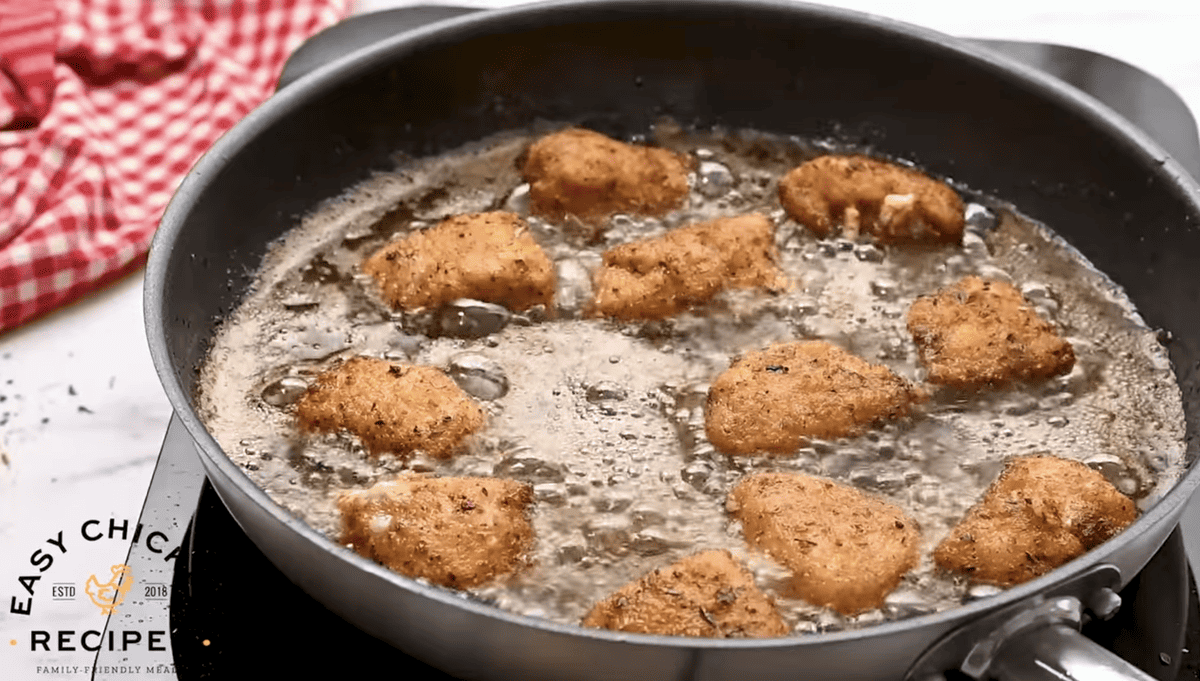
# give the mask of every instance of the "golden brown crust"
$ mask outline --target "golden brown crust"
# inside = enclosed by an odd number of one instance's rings
[[[845,227],[853,239],[859,233],[872,234],[881,242],[893,243],[906,241],[957,242],[961,240],[965,223],[964,206],[958,194],[948,186],[913,169],[858,155],[829,155],[812,159],[789,172],[778,182],[781,204],[790,216],[822,237],[827,237],[839,226]]]
[[[626,144],[589,130],[573,128],[548,135],[531,145],[523,170],[524,177],[530,184],[530,207],[534,214],[553,220],[569,215],[592,223],[617,212],[657,216],[680,206],[688,192],[688,165],[684,157],[665,149]]]
[[[344,493],[337,499],[342,521],[342,542],[351,545],[355,551],[402,574],[453,588],[469,588],[518,569],[532,545],[533,531],[527,516],[533,497],[530,486],[515,481],[490,478],[432,478],[407,473],[396,480],[379,483],[369,489]]]
[[[875,421],[906,416],[911,405],[925,397],[918,389],[883,366],[870,364],[824,341],[806,341],[775,345],[737,360],[713,382],[708,394],[706,410],[706,433],[713,445],[727,454],[749,454],[757,452],[791,453],[810,437],[831,438],[858,434]]]
[[[391,452],[402,456],[420,450],[436,457],[448,458],[461,444],[464,439],[483,425],[484,417],[481,407],[444,374],[434,367],[394,364],[376,358],[356,357],[318,376],[297,403],[297,416],[301,430],[323,432],[348,431],[359,437],[371,455]]]
[[[454,216],[429,229],[408,235],[383,247],[364,262],[362,270],[377,281],[384,300],[395,309],[407,310],[438,306],[460,298],[470,298],[504,305],[514,310],[523,310],[538,304],[551,306],[556,285],[556,277],[553,264],[529,233],[526,223],[516,214],[505,212],[489,212]]]
[[[757,588],[750,573],[725,550],[708,550],[685,558],[667,567],[655,570],[621,588],[594,606],[582,622],[583,626],[627,632],[712,638],[773,637],[786,635],[789,631],[770,599]]]
[[[1133,501],[1121,493],[1098,472],[1079,462],[1048,456],[1030,456],[1010,460],[1005,469],[983,498],[934,550],[934,561],[942,569],[967,574],[973,581],[1009,586],[1030,580],[1054,569],[1104,542],[1133,522],[1137,514]]]
[[[741,522],[747,543],[766,552],[793,572],[792,586],[798,596],[811,603],[832,608],[847,615],[880,606],[905,573],[917,565],[920,537],[917,524],[896,506],[831,481],[796,473],[759,473],[742,480],[731,494],[733,513]]]
[[[621,319],[654,319],[669,316],[705,302],[726,287],[748,288],[753,287],[784,288],[786,280],[776,266],[777,253],[771,221],[759,213],[742,216],[718,219],[674,230],[661,237],[622,245],[606,251],[603,256],[603,266],[596,274],[593,310],[599,315]]]
[[[927,368],[929,382],[963,388],[1002,386],[1011,382],[1043,379],[1067,373],[1072,369],[1075,360],[1072,345],[1056,333],[1052,325],[1038,317],[1018,290],[1010,284],[969,276],[953,285],[917,299],[910,307],[907,324],[917,346],[922,364]]]

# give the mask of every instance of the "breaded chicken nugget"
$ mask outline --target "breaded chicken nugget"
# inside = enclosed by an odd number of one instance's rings
[[[828,237],[840,224],[851,239],[861,234],[871,234],[879,241],[889,243],[912,241],[937,242],[960,242],[965,223],[964,205],[957,193],[947,185],[912,169],[859,155],[840,156],[828,155],[813,159],[792,170],[779,181],[780,202],[790,216],[822,237]]]
[[[396,310],[407,310],[438,306],[459,298],[470,298],[504,305],[514,310],[523,310],[538,304],[550,306],[555,291],[556,277],[553,264],[529,233],[526,223],[516,214],[505,212],[489,212],[454,216],[429,229],[411,234],[385,246],[364,262],[362,270],[376,279],[384,299]]]
[[[583,626],[627,632],[715,638],[772,637],[784,635],[789,631],[770,599],[757,588],[750,573],[725,550],[709,550],[685,558],[665,568],[654,570],[636,581],[625,585],[595,606],[583,620]]]
[[[533,213],[554,221],[570,214],[588,223],[618,212],[658,216],[680,206],[688,192],[688,166],[686,158],[665,149],[626,144],[589,130],[573,128],[548,135],[531,145],[523,170],[524,177],[530,184],[530,205]]]
[[[1008,586],[1022,583],[1048,572],[1099,545],[1132,523],[1137,514],[1134,502],[1122,494],[1098,472],[1079,462],[1048,456],[1029,456],[1010,460],[1005,469],[983,498],[934,550],[934,561],[943,569],[968,575],[972,581]]]
[[[533,531],[527,515],[533,496],[530,486],[515,481],[490,478],[432,478],[407,473],[396,480],[379,483],[369,489],[342,493],[337,502],[342,522],[342,541],[363,556],[373,559],[402,574],[452,588],[469,588],[515,570],[521,565],[533,541]]]
[[[597,272],[592,310],[601,315],[621,319],[653,319],[669,316],[705,302],[726,287],[748,288],[753,287],[780,288],[786,287],[786,279],[774,264],[778,255],[774,243],[772,222],[763,215],[751,214],[745,216],[722,218],[674,230],[661,237],[622,245],[603,253],[603,267]]]
[[[907,324],[917,346],[922,364],[927,368],[929,382],[963,388],[1006,385],[1011,382],[1043,379],[1067,373],[1072,369],[1075,359],[1072,346],[1057,334],[1051,324],[1039,318],[1018,290],[1006,283],[969,276],[953,285],[917,299],[910,307]]]
[[[904,416],[914,402],[925,396],[907,381],[881,365],[872,365],[825,341],[806,341],[775,345],[737,360],[713,382],[708,393],[706,409],[706,433],[713,445],[727,454],[749,454],[757,452],[788,453],[795,450],[809,437],[828,438],[857,434],[874,422]]]
[[[300,428],[305,431],[331,432],[345,430],[359,437],[371,455],[391,452],[402,456],[420,450],[436,457],[448,458],[469,434],[479,429],[485,421],[481,407],[441,371],[433,367],[395,364],[369,357],[355,357],[335,368],[320,374],[298,401],[297,414]]]
[[[832,608],[843,614],[852,614],[880,606],[904,575],[918,563],[920,538],[917,524],[898,507],[832,481],[796,473],[759,473],[740,481],[731,494],[729,507],[742,525],[745,538],[750,545],[763,550],[793,572],[792,586],[798,596],[811,603]]]

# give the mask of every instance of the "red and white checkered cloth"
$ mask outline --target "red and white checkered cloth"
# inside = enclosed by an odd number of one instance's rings
[[[0,0],[0,331],[4,331],[80,297],[140,267],[165,206],[186,172],[219,136],[270,95],[288,55],[306,38],[348,14],[352,0]]]

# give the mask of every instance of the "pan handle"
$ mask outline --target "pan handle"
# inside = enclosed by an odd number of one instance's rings
[[[1092,641],[1072,627],[1062,624],[1053,624],[1018,636],[1005,645],[990,666],[990,677],[1004,681],[1063,681],[1067,679],[1094,681],[1154,681],[1153,677]]]
[[[1071,595],[1045,601],[1017,615],[975,645],[959,669],[977,681],[996,679],[1000,681],[1062,681],[1074,679],[1090,681],[1155,681],[1153,677],[1084,636],[1079,630],[1083,616],[1083,604]],[[1119,596],[1105,588],[1098,597],[1110,604],[1113,611],[1119,603]]]
[[[1116,591],[1121,585],[1120,570],[1111,564],[1100,564],[1039,595],[987,614],[950,632],[924,652],[906,674],[905,681],[945,681],[948,669],[977,681],[1117,681],[1156,681],[1154,677],[1079,633],[1085,616],[1106,621],[1120,609],[1121,599]]]

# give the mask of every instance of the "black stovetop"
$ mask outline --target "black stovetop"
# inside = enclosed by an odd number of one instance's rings
[[[170,626],[171,677],[181,679],[336,676],[359,670],[442,679],[450,677],[365,634],[334,615],[287,580],[243,534],[203,476],[194,448],[178,421],[172,420],[140,520],[147,525],[188,522],[182,553],[171,563],[134,545],[127,562],[143,575],[155,575],[170,587],[169,610],[160,601],[127,608],[122,621],[115,616],[107,625],[109,629],[136,622],[140,628]],[[1200,606],[1178,528],[1149,565],[1121,593],[1124,606],[1113,620],[1086,625],[1084,632],[1162,681],[1200,680]],[[1106,56],[1072,48],[1035,43],[977,41],[983,45],[1048,72],[1097,97],[1147,131],[1196,177],[1200,177],[1200,146],[1193,117],[1177,95],[1151,75]],[[435,20],[461,15],[472,10],[449,7],[424,7],[393,10],[350,18],[302,46],[291,58],[280,81],[281,88],[304,73],[355,48]],[[96,668],[131,662],[130,658],[102,650],[97,653]]]

